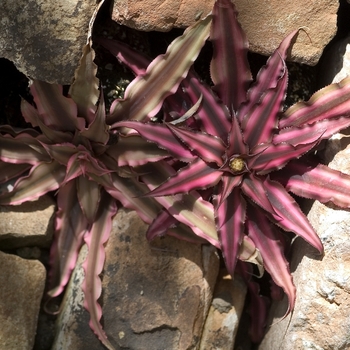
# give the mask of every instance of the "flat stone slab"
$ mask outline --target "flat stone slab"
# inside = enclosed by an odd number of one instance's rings
[[[197,346],[210,305],[219,267],[219,260],[214,247],[196,245],[170,237],[155,240],[150,244],[146,239],[145,234],[147,227],[139,218],[135,212],[120,209],[113,222],[113,229],[106,247],[106,260],[103,275],[103,295],[100,302],[103,307],[103,325],[109,340],[115,347],[136,350],[146,349],[172,349],[185,350]],[[83,294],[80,288],[84,275],[81,267],[77,267],[70,282],[63,304],[63,310],[57,324],[57,335],[52,350],[71,348],[76,350],[89,348],[94,349],[104,349],[89,327],[89,315],[83,307]],[[85,247],[80,255],[80,264],[86,253]]]
[[[38,315],[45,284],[46,275],[46,271],[43,265],[37,260],[26,260],[14,255],[7,254],[0,251],[0,335],[0,349],[13,350],[31,350],[33,349],[37,324]]]
[[[17,206],[0,206],[0,249],[11,249],[28,246],[49,247],[51,243],[54,229],[54,215],[56,206],[54,201],[50,195],[41,196],[37,201],[27,202]]]
[[[271,0],[267,1],[255,0],[233,0],[239,14],[238,18],[247,35],[251,51],[265,55],[270,55],[278,46],[284,37],[294,30],[304,28],[306,32],[301,32],[292,50],[292,60],[301,63],[316,65],[325,47],[335,35],[337,30],[337,14],[339,2],[332,0],[309,1]],[[154,30],[161,31],[167,31],[173,28],[184,28],[192,24],[200,18],[211,12],[215,0],[137,0],[119,0],[114,3],[112,18],[119,23],[141,30],[148,31]]]

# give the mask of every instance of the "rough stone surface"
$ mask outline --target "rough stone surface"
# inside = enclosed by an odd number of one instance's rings
[[[207,317],[202,335],[200,346],[199,350],[206,350],[210,349],[221,350],[234,349],[235,339],[237,333],[238,327],[244,304],[247,289],[245,284],[238,275],[233,280],[226,270],[220,272],[221,273],[216,285],[211,306]]]
[[[271,312],[273,326],[270,327],[258,350],[297,350],[301,349],[338,350],[350,348],[350,338],[349,334],[350,324],[349,316],[350,312],[350,212],[345,210],[333,209],[331,205],[327,206],[315,201],[308,215],[310,221],[323,242],[325,251],[324,257],[320,258],[310,246],[301,239],[297,239],[294,249],[294,255],[291,266],[295,284],[297,288],[297,299],[294,313],[281,321],[281,317],[286,309],[286,300],[281,303],[275,303]],[[350,152],[349,137],[348,132],[346,136],[340,134],[334,135],[328,143],[324,152],[324,161],[332,168],[350,175]],[[338,81],[345,76],[342,69],[334,80]],[[348,69],[348,62],[344,66],[344,70]]]
[[[307,35],[302,30],[292,50],[292,60],[314,66],[319,60],[324,48],[335,35],[337,28],[337,13],[339,2],[334,0],[306,1],[273,0],[269,1],[253,0],[234,0],[239,14],[238,18],[247,35],[251,51],[266,55],[270,55],[288,33],[299,28],[305,28]],[[137,1],[129,0],[115,0],[112,18],[122,24],[141,30],[151,31],[149,30],[167,31],[175,27],[186,27],[211,11],[214,1],[188,0],[141,0]]]
[[[0,343],[0,349],[13,350],[32,350],[33,348],[38,315],[42,296],[45,284],[46,273],[44,267],[40,262],[33,260],[26,260],[16,256],[7,254],[0,251]]]
[[[81,55],[81,50],[86,41],[89,22],[96,5],[96,0],[79,1],[51,0],[2,0],[0,6],[1,19],[0,24],[0,57],[4,57],[12,61],[21,72],[34,79],[44,80],[53,83],[70,84]]]
[[[157,240],[150,245],[145,238],[146,225],[132,212],[121,209],[114,220],[112,232],[106,248],[106,260],[103,277],[103,325],[110,342],[117,348],[137,350],[145,349],[191,349],[197,345],[211,301],[218,270],[219,260],[213,247],[195,245],[169,237]],[[62,313],[57,324],[58,331],[52,350],[73,348],[77,350],[89,348],[104,349],[88,326],[89,316],[82,305],[83,297],[80,287],[83,276],[81,268],[76,268],[66,295]],[[84,250],[80,258],[82,262]]]
[[[48,194],[36,201],[23,203],[22,205],[14,206],[0,206],[0,249],[11,249],[28,246],[35,246],[46,247],[50,245],[53,236],[54,222],[55,202]]]

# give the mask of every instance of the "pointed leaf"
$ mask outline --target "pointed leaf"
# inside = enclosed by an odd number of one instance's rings
[[[220,244],[224,258],[226,267],[229,272],[233,277],[241,245],[243,239],[244,225],[246,217],[246,202],[240,194],[240,188],[236,187],[227,198],[216,210],[215,217]]]
[[[256,82],[253,85],[248,91],[248,95],[247,102],[241,105],[239,109],[238,115],[238,119],[242,122],[245,117],[251,110],[255,105],[259,103],[266,92],[267,91],[276,87],[282,75],[287,73],[284,61],[286,60],[289,48],[299,31],[300,30],[295,30],[288,35],[281,43],[268,60],[266,65],[259,71]]]
[[[226,141],[227,132],[230,128],[230,116],[227,108],[218,98],[208,86],[200,82],[199,78],[195,74],[194,72],[190,71],[188,75],[184,80],[183,83],[186,93],[191,99],[194,104],[202,95],[203,97],[201,104],[195,116],[196,120],[199,125],[200,130],[207,133],[221,138],[221,139]]]
[[[118,166],[124,166],[128,165],[133,167],[145,164],[149,162],[155,162],[170,156],[168,152],[164,150],[159,148],[155,143],[149,142],[137,135],[125,137],[120,137],[117,143],[110,146],[106,153],[115,160]]]
[[[251,79],[249,65],[247,60],[248,42],[242,29],[237,19],[235,8],[231,0],[215,1],[213,12],[213,22],[211,30],[210,38],[213,43],[214,51],[213,58],[211,64],[211,73],[212,79],[215,85],[214,89],[218,94],[220,98],[229,109],[236,111],[241,104],[246,100],[246,92]]]
[[[91,115],[92,119],[87,129],[82,130],[80,134],[85,137],[94,142],[106,145],[109,139],[109,131],[110,127],[106,123],[105,107],[104,98],[101,90],[99,104],[97,108],[95,114]]]
[[[175,93],[182,79],[186,76],[191,65],[197,57],[209,34],[211,19],[211,15],[205,18],[186,30],[183,35],[174,40],[169,46],[166,54],[158,56],[148,67],[145,75],[137,77],[128,87],[125,92],[125,100],[115,104],[107,123],[112,124],[117,121],[123,119],[143,120],[155,116],[159,110],[165,98],[170,94]]]
[[[86,219],[81,210],[76,194],[76,186],[75,181],[71,181],[61,187],[58,193],[57,198],[58,209],[56,214],[55,223],[55,235],[53,243],[51,247],[50,256],[49,288],[48,295],[52,298],[61,294],[69,279],[72,271],[76,264],[79,250],[83,242],[83,237],[86,231],[88,224]]]
[[[210,163],[215,162],[220,168],[223,164],[223,156],[225,152],[226,147],[221,139],[217,137],[211,135],[182,128],[177,127],[167,123],[168,128],[194,153],[195,153],[206,162]]]
[[[99,275],[102,271],[105,259],[104,245],[108,239],[112,228],[112,219],[117,211],[115,200],[111,198],[108,194],[104,193],[102,196],[98,211],[96,217],[96,219],[84,237],[86,243],[88,247],[88,255],[83,265],[85,272],[85,278],[82,287],[85,296],[84,303],[85,308],[90,312],[90,326],[103,344],[109,349],[114,349],[113,345],[108,341],[106,335],[101,326],[100,321],[102,314],[102,310],[97,301],[101,295],[102,289],[101,279],[100,279]]]
[[[164,149],[173,155],[177,158],[183,161],[189,161],[195,159],[196,157],[191,151],[187,149],[168,127],[163,124],[143,123],[135,121],[122,121],[113,125],[112,128],[120,127],[124,127],[131,128],[137,131],[142,137],[148,141],[155,142],[160,148]],[[130,159],[128,164],[132,165],[133,161],[134,160]],[[159,154],[165,154],[162,150]]]
[[[267,148],[265,144],[261,144],[253,150],[258,153],[259,155],[249,160],[248,167],[252,168],[256,171],[258,175],[261,175],[269,173],[272,171],[283,168],[290,160],[301,157],[303,155],[313,149],[318,142],[319,135],[315,134],[316,140],[314,139],[312,143],[306,144],[301,144],[297,146],[293,146],[289,144],[285,143],[281,143],[276,145],[269,144]],[[263,148],[266,147],[263,151],[259,153],[259,149]]]
[[[58,189],[65,176],[65,167],[54,161],[50,163],[40,163],[32,168],[28,176],[22,177],[16,182],[12,191],[4,193],[0,196],[0,205],[17,205],[27,201],[32,201],[37,199],[48,192]]]
[[[93,61],[96,54],[89,44],[86,44],[83,48],[83,54],[80,60],[78,68],[75,71],[75,76],[73,84],[70,86],[69,93],[73,100],[76,104],[78,109],[78,116],[84,118],[88,124],[93,121],[96,109],[96,104],[100,95],[98,89],[99,81],[96,77],[97,67]]]
[[[323,203],[331,202],[342,208],[350,208],[350,176],[339,171],[330,168],[317,162],[309,161],[305,161],[304,163],[291,161],[282,171],[276,173],[273,178],[280,182],[285,186],[287,190],[292,192],[297,195],[306,198],[311,198],[319,201]]]
[[[254,203],[260,206],[260,207],[274,215],[278,216],[270,202],[264,187],[263,180],[262,178],[253,174],[248,175],[244,176],[244,180],[242,181],[241,188],[243,193]]]
[[[116,40],[107,39],[107,38],[100,37],[95,39],[94,38],[94,42],[101,45],[105,48],[110,51],[110,53],[116,57],[120,62],[124,64],[130,69],[131,69],[136,76],[140,75],[145,73],[148,66],[151,62],[151,59],[140,53],[124,43]]]
[[[282,287],[288,297],[289,305],[284,317],[285,317],[294,309],[296,297],[296,291],[290,271],[289,264],[284,255],[284,249],[279,239],[280,233],[276,227],[270,223],[264,214],[259,210],[251,208],[248,215],[247,224],[248,234],[254,242],[261,253],[264,262],[264,266],[278,286]]]
[[[202,199],[197,192],[193,191],[187,195],[161,196],[155,198],[167,211],[179,221],[188,226],[192,229],[194,233],[208,241],[215,246],[219,248],[220,247],[214,222],[213,207],[210,203]],[[140,172],[144,174],[140,178],[148,187],[151,191],[161,183],[165,181],[171,176],[175,174],[175,170],[163,161],[155,163],[150,163],[140,168]]]
[[[243,139],[243,135],[237,118],[233,116],[230,131],[228,135],[228,143],[229,145],[226,151],[228,155],[234,155],[247,154],[249,150]]]
[[[311,124],[320,120],[333,118],[350,115],[350,76],[338,83],[332,84],[318,91],[306,102],[301,102],[297,103],[288,109],[279,123],[279,128],[284,128],[290,126],[301,126],[307,124]]]
[[[243,132],[245,142],[251,147],[253,147],[258,144],[266,142],[271,142],[275,129],[277,128],[279,115],[282,110],[283,102],[284,102],[287,85],[287,72],[285,72],[278,82],[276,88],[268,90],[264,95],[259,103],[252,107],[250,111],[243,119],[241,125]]]
[[[275,181],[269,180],[267,177],[264,182],[264,186],[269,199],[278,217],[274,216],[277,225],[284,229],[286,231],[290,231],[300,236],[314,247],[321,253],[323,252],[323,246],[318,236],[294,199],[289,195],[281,184]]]
[[[85,216],[90,224],[91,224],[95,221],[95,217],[97,210],[99,206],[101,193],[100,192],[100,188],[99,184],[95,182],[90,180],[84,176],[80,176],[76,179],[77,187],[77,194],[80,206]]]
[[[62,131],[74,131],[77,126],[83,126],[84,120],[77,118],[77,107],[73,100],[62,95],[62,86],[55,84],[50,84],[42,81],[34,80],[30,88],[31,92],[33,96],[41,119],[47,126],[55,128]]]
[[[286,142],[295,146],[304,143],[304,144],[309,143],[318,136],[320,140],[323,139],[329,139],[333,135],[341,130],[346,128],[350,126],[350,117],[342,117],[336,118],[323,120],[315,123],[311,125],[304,125],[300,127],[291,127],[280,130],[279,134],[275,135],[273,139],[274,143]]]
[[[178,173],[170,178],[165,182],[146,195],[151,197],[167,196],[176,194],[181,193],[187,193],[193,190],[200,189],[204,189],[215,186],[220,180],[222,176],[222,172],[214,169],[210,167],[204,162],[200,158],[185,167],[179,170]]]
[[[17,164],[26,163],[30,164],[35,165],[43,161],[50,161],[50,157],[45,150],[41,145],[36,139],[29,135],[24,134],[20,134],[13,138],[9,135],[4,136],[0,135],[0,159],[5,162],[13,163]]]

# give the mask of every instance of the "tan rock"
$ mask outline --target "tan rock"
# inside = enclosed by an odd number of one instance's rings
[[[247,35],[251,51],[266,55],[270,55],[276,49],[283,38],[292,31],[299,28],[304,28],[307,33],[301,31],[292,50],[292,60],[314,66],[318,61],[325,47],[335,35],[337,28],[337,13],[339,2],[332,0],[308,1],[273,0],[269,1],[253,0],[235,0],[234,2],[239,13],[238,18]],[[122,24],[141,30],[151,31],[149,30],[167,31],[175,27],[186,27],[192,24],[202,16],[204,16],[212,10],[214,0],[206,1],[194,0],[141,0],[137,1],[129,0],[119,0],[115,2],[112,16],[114,20]]]
[[[14,206],[0,206],[0,249],[12,249],[27,246],[33,246],[48,247],[52,240],[54,225],[55,202],[50,195],[45,195],[36,201],[23,203],[22,205]]]
[[[33,260],[26,260],[13,255],[6,254],[0,251],[0,334],[0,349],[13,350],[32,350],[33,348],[39,310],[45,283],[46,274],[44,266],[40,262]]]
[[[198,246],[169,237],[157,240],[149,244],[145,237],[147,227],[134,212],[127,211],[120,209],[114,220],[112,233],[106,247],[106,260],[103,277],[103,296],[101,302],[103,306],[103,324],[109,340],[114,346],[133,349],[189,349],[197,345],[211,301],[218,270],[219,262],[215,249],[210,246]],[[104,349],[88,326],[89,315],[82,306],[83,296],[80,287],[82,271],[76,268],[65,298],[64,307],[58,323],[58,331],[53,350],[64,349],[70,346],[76,350],[89,348]]]
[[[12,61],[21,72],[33,79],[44,80],[53,83],[70,84],[81,55],[81,50],[86,41],[89,22],[96,5],[96,0],[80,1],[49,0],[45,1],[39,0],[1,0],[0,40],[0,57],[4,57]]]
[[[215,289],[213,299],[205,324],[200,344],[200,350],[211,350],[209,349],[221,350],[234,349],[235,339],[245,300],[247,288],[245,284],[238,275],[233,280],[226,270],[224,270],[219,277]]]

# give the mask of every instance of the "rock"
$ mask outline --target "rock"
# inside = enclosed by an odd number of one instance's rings
[[[245,300],[247,288],[244,282],[237,276],[232,280],[231,276],[227,275],[227,271],[221,271],[214,293],[213,300],[205,324],[200,344],[200,350],[205,350],[212,349],[219,350],[234,349],[235,339]]]
[[[159,239],[149,244],[145,236],[147,226],[140,220],[135,212],[120,209],[114,220],[112,232],[106,247],[106,261],[103,276],[103,294],[101,302],[103,306],[103,325],[109,340],[115,347],[135,350],[142,349],[191,349],[198,345],[199,339],[210,304],[218,271],[219,261],[216,251],[212,246],[201,246],[192,244],[169,237]],[[57,324],[58,331],[52,350],[71,348],[78,350],[87,348],[104,349],[89,327],[89,315],[83,307],[83,296],[80,287],[83,277],[82,267],[77,267],[67,290],[63,304],[63,309]],[[80,255],[80,264],[83,259],[84,249]]]
[[[96,5],[96,0],[79,1],[29,0],[1,0],[0,40],[0,56],[11,60],[21,72],[33,79],[44,80],[51,83],[70,84],[81,55],[81,50],[86,41],[89,22]]]
[[[28,246],[33,246],[46,247],[50,246],[52,240],[54,225],[55,202],[49,195],[41,196],[39,200],[31,202],[26,202],[17,206],[0,206],[0,249],[11,249]]]
[[[275,350],[280,349],[287,350],[312,349],[337,350],[350,348],[350,340],[349,336],[350,322],[349,316],[350,310],[350,258],[349,254],[350,248],[349,236],[350,232],[350,212],[346,210],[333,209],[331,205],[327,206],[316,201],[309,212],[308,218],[323,242],[325,253],[323,258],[319,257],[307,243],[298,238],[293,249],[293,256],[291,267],[295,284],[297,288],[297,298],[294,313],[283,319],[281,318],[287,306],[285,298],[282,303],[274,303],[271,313],[271,325],[258,350]],[[325,162],[331,168],[350,174],[350,151],[349,138],[341,134],[336,134],[329,140],[323,153]],[[344,71],[348,71],[349,62],[347,60],[334,80],[338,81],[345,76]],[[336,61],[341,61],[339,57]]]
[[[299,28],[305,28],[306,34],[304,30],[300,32],[296,43],[293,47],[291,60],[313,66],[318,62],[325,47],[335,35],[337,30],[337,13],[339,2],[332,0],[322,0],[313,2],[280,0],[263,1],[257,0],[235,0],[234,2],[239,13],[238,18],[247,35],[250,45],[250,49],[254,52],[265,55],[269,55],[276,49],[283,38],[292,31]],[[129,0],[119,0],[114,3],[112,18],[117,22],[139,30],[152,31],[150,30],[165,31],[175,28],[188,26],[211,11],[214,1],[186,0],[141,0],[137,1]]]
[[[327,52],[322,60],[322,75],[320,75],[320,82],[321,87],[329,84],[333,82],[338,82],[343,79],[347,76],[350,76],[350,36],[334,43]]]
[[[0,296],[1,300],[0,307],[0,349],[13,350],[21,349],[22,350],[32,350],[33,348],[39,310],[45,283],[46,274],[44,266],[40,262],[33,260],[26,260],[13,255],[6,254],[0,251]]]

